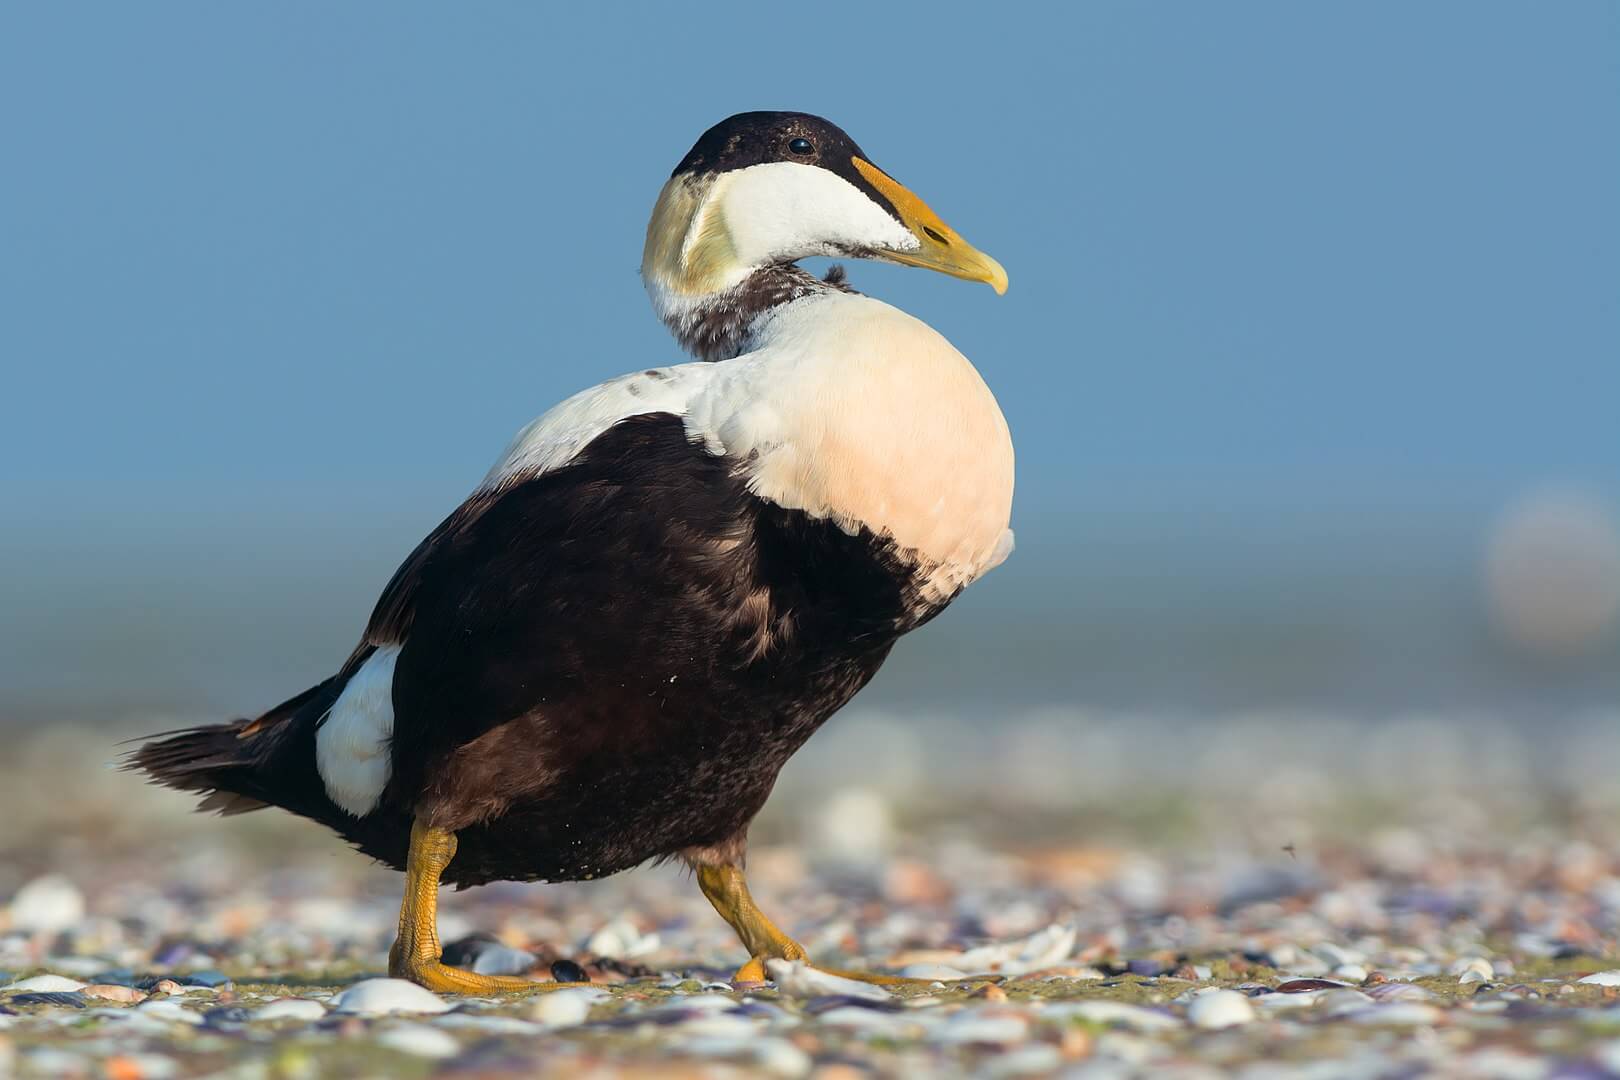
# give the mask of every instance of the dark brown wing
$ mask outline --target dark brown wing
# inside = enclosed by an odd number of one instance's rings
[[[722,627],[748,633],[755,615],[734,610],[740,596],[750,596],[750,495],[727,461],[689,440],[678,416],[646,413],[614,424],[564,467],[505,487],[468,520],[448,522],[401,571],[379,610],[388,634],[404,632],[394,674],[393,778],[403,796],[416,792],[447,754],[511,720],[544,710],[559,738],[570,735],[574,749],[633,729],[644,702],[667,701],[701,693],[705,659],[715,656]]]
[[[480,489],[467,499],[420,542],[394,573],[382,592],[371,616],[361,642],[344,666],[344,673],[352,672],[376,647],[407,641],[415,616],[417,597],[429,568],[439,554],[478,521],[501,496],[500,489]]]

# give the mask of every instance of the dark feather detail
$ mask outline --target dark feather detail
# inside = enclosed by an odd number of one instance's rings
[[[315,767],[314,734],[349,676],[345,672],[279,707],[246,739],[240,723],[197,729],[142,746],[129,764],[163,784],[208,795],[208,807],[233,813],[266,802],[323,822],[375,858],[401,867],[411,820],[418,814],[458,833],[459,850],[444,879],[459,886],[501,879],[565,880],[603,876],[655,858],[740,858],[743,837],[789,756],[874,675],[897,638],[944,606],[921,598],[915,559],[891,541],[776,506],[753,495],[728,460],[689,440],[679,417],[663,413],[632,417],[607,430],[562,468],[516,483],[452,517],[407,560],[385,594],[380,625],[409,628],[395,664],[392,776],[376,811],[357,819],[331,803]]]
[[[266,808],[271,804],[223,791],[215,791],[198,802],[197,811],[206,813],[211,812],[221,816],[233,816]]]
[[[871,159],[841,128],[822,117],[798,112],[758,111],[735,114],[710,128],[697,141],[671,173],[701,175],[721,173],[773,162],[793,162],[828,170],[861,190],[898,220],[902,220],[898,210],[853,163],[858,158],[872,165]],[[796,152],[797,139],[809,144],[809,153]]]
[[[449,543],[478,520],[500,495],[499,491],[480,489],[466,500],[431,532],[407,557],[387,583],[375,607],[360,645],[344,666],[344,673],[352,674],[377,646],[404,642],[409,635],[414,617],[416,592],[424,567],[438,549]]]
[[[233,721],[238,739],[250,738],[274,727],[296,716],[316,698],[327,697],[327,708],[338,692],[331,688],[334,682],[341,687],[358,662],[351,660],[341,675],[312,687],[267,711],[251,721]],[[360,651],[365,655],[360,656],[361,661],[374,650],[362,644]]]
[[[156,741],[148,742],[130,754],[121,766],[127,770],[143,772],[156,783],[178,790],[211,793],[231,785],[231,773],[247,764],[240,736],[250,722],[242,720],[228,723],[204,726],[170,733]]]
[[[410,820],[380,813],[358,821],[333,803],[327,794],[315,763],[315,732],[349,678],[344,673],[317,685],[252,721],[241,720],[171,732],[147,742],[124,758],[122,769],[144,773],[151,781],[177,790],[202,794],[198,810],[230,816],[274,805],[325,824],[365,850],[402,866]]]
[[[779,264],[758,269],[733,288],[705,298],[699,306],[666,316],[665,322],[684,349],[700,360],[713,362],[732,358],[752,348],[756,331],[766,317],[777,308],[811,295],[835,291],[853,293],[841,268],[835,266],[823,280],[793,264]]]

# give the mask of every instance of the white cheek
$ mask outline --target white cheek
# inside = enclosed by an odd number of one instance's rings
[[[744,264],[753,265],[837,252],[838,247],[911,250],[918,246],[918,240],[865,192],[826,169],[789,162],[772,162],[728,173],[723,186],[716,192],[736,257]]]

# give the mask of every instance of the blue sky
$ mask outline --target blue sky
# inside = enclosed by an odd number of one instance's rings
[[[649,309],[636,274],[646,213],[667,172],[705,126],[740,109],[792,108],[825,114],[1011,273],[1008,296],[917,270],[855,264],[853,283],[930,321],[975,361],[1002,401],[1018,443],[1020,556],[1003,571],[1008,596],[1034,596],[1051,567],[1148,533],[1172,561],[1196,564],[1216,538],[1240,551],[1256,516],[1303,543],[1350,549],[1434,534],[1460,543],[1510,499],[1544,484],[1575,485],[1620,502],[1620,6],[1602,3],[858,5],[853,6],[408,4],[12,4],[0,9],[0,363],[8,590],[25,589],[22,553],[87,589],[183,565],[189,587],[228,594],[248,566],[272,585],[311,563],[350,567],[357,594],[374,595],[393,563],[475,483],[514,430],[560,397],[609,375],[679,358]],[[328,633],[347,642],[363,609]]]

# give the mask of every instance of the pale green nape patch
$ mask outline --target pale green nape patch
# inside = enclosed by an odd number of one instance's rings
[[[676,294],[689,296],[713,293],[733,284],[740,263],[721,209],[723,191],[731,177],[724,175],[700,179],[685,175],[671,178],[661,191],[648,224],[642,267],[643,277]]]

